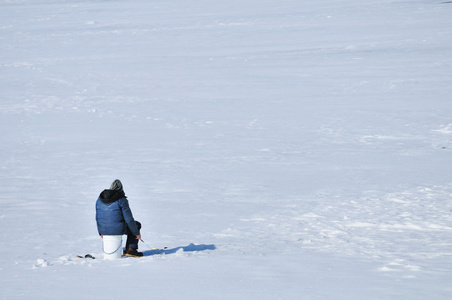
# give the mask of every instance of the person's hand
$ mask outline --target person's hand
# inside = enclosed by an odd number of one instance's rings
[[[100,235],[101,238],[103,238],[103,235]]]
[[[135,237],[139,240],[141,240],[141,235],[140,234]]]

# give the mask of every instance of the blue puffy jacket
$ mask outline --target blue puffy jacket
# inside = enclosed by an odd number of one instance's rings
[[[99,235],[120,235],[127,234],[127,226],[134,236],[141,234],[139,230],[134,219],[127,199],[123,191],[124,190],[104,190],[100,195],[96,202],[96,221]]]

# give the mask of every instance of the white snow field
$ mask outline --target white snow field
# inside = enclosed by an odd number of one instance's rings
[[[0,299],[452,299],[452,2],[443,0],[197,0],[0,0],[0,220],[2,246],[0,250]],[[142,238],[150,247],[169,247],[163,251],[153,251],[140,242],[145,257],[102,260],[102,245],[96,229],[94,204],[100,192],[116,178],[121,178],[135,218],[142,223]],[[93,260],[76,258],[89,253],[97,257]]]

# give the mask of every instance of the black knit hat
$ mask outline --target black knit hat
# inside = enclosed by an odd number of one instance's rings
[[[114,180],[110,187],[110,190],[123,190],[123,187],[121,181],[119,179],[115,179],[117,180]]]

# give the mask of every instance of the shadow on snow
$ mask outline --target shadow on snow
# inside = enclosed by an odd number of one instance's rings
[[[179,247],[168,249],[158,249],[143,251],[143,255],[146,256],[150,256],[158,254],[173,254],[177,252],[182,250],[184,252],[196,252],[208,250],[215,250],[216,246],[212,244],[208,245],[203,244],[197,245],[191,243],[187,246],[183,247]]]

